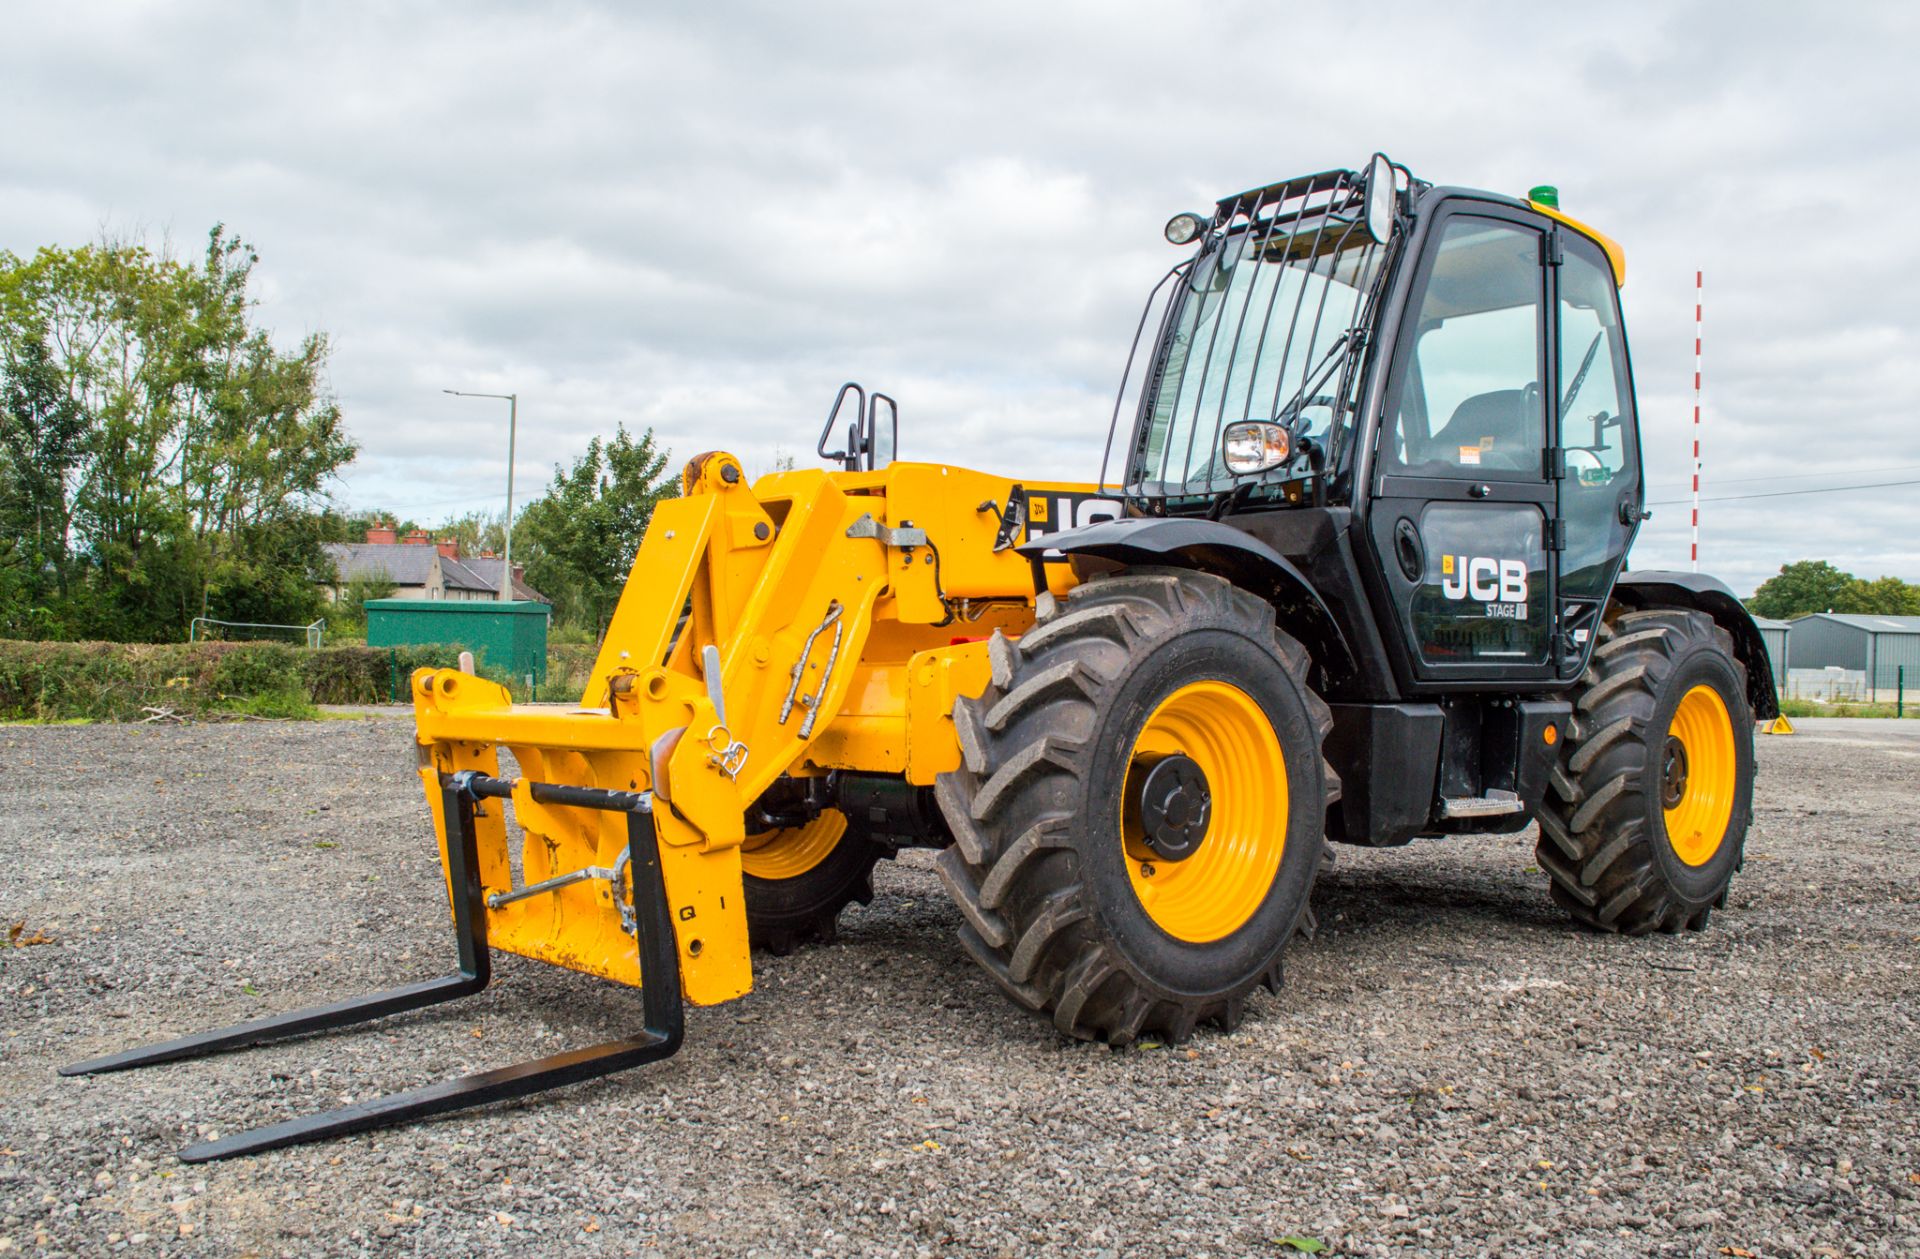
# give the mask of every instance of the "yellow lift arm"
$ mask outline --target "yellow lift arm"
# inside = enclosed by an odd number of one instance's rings
[[[921,786],[960,763],[951,717],[955,699],[985,689],[991,632],[1019,633],[1033,622],[1035,568],[1006,544],[1025,541],[1025,529],[1002,527],[1015,486],[1010,480],[946,466],[900,463],[872,472],[789,471],[747,483],[737,458],[717,452],[693,460],[683,475],[683,496],[657,506],[580,704],[573,710],[517,705],[494,683],[450,670],[421,670],[412,680],[422,781],[446,857],[443,776],[469,770],[499,777],[499,749],[507,748],[521,771],[512,802],[522,837],[523,890],[583,870],[613,871],[628,839],[618,814],[533,800],[530,781],[651,794],[684,998],[703,1006],[742,996],[752,987],[740,854],[747,810],[777,779],[845,769],[894,774]],[[626,889],[609,877],[580,878],[531,895],[515,895],[504,816],[494,808],[475,819],[491,946],[627,984],[642,984],[636,938],[622,922]],[[1092,493],[1091,485],[1020,486],[1036,513]],[[1045,577],[1063,592],[1073,581],[1066,565],[1049,565]]]

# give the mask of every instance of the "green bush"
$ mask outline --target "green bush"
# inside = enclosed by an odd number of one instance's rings
[[[0,720],[141,720],[150,708],[166,709],[182,716],[215,717],[222,715],[311,716],[315,704],[369,704],[405,700],[408,676],[419,667],[454,667],[459,649],[448,645],[382,649],[353,646],[308,650],[275,643],[124,644],[0,641]]]
[[[243,697],[235,697],[223,702],[219,711],[237,716],[283,719],[314,719],[320,715],[320,710],[302,692],[292,689],[281,689]]]
[[[383,578],[355,577],[347,582],[326,615],[328,636],[365,641],[367,621],[366,603],[371,600],[393,597],[397,587],[393,581]]]
[[[548,653],[548,666],[546,680],[539,689],[539,699],[549,701],[577,701],[581,696],[598,654],[598,646],[591,643],[550,643]]]
[[[262,643],[249,650],[224,652],[215,659],[211,672],[211,684],[218,693],[227,697],[249,697],[271,692],[287,692],[299,690],[300,671],[295,649],[284,644]]]
[[[310,649],[265,642],[206,642],[194,644],[77,643],[0,640],[0,720],[139,721],[154,707],[188,717],[253,716],[312,717],[315,705],[357,705],[408,702],[408,680],[417,668],[456,668],[460,648],[449,644],[385,648],[347,645]],[[548,679],[537,695],[542,700],[579,697],[597,652],[592,646],[566,645],[550,654]],[[524,685],[497,669],[482,666],[480,675],[506,686],[517,700],[528,700]]]
[[[1884,701],[1876,703],[1838,703],[1790,697],[1783,697],[1780,701],[1781,711],[1790,718],[1809,717],[1889,718],[1897,716],[1920,717],[1920,703],[1916,703],[1916,697],[1910,695],[1902,705]]]

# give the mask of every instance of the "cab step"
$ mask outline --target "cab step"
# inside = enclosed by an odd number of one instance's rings
[[[1526,805],[1515,792],[1494,789],[1479,797],[1442,797],[1439,816],[1444,819],[1473,819],[1517,814],[1525,811]]]

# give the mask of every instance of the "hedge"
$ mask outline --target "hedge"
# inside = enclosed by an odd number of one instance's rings
[[[142,644],[0,641],[0,719],[128,721],[145,718],[148,708],[166,709],[182,716],[208,717],[243,714],[278,716],[311,715],[312,705],[384,703],[392,699],[396,676],[404,698],[406,679],[416,667],[454,667],[459,648],[445,645],[395,648],[335,647],[314,650],[273,643]]]

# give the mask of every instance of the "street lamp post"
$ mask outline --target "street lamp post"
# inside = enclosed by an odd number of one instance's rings
[[[503,567],[498,599],[503,602],[512,600],[512,565],[511,561],[513,518],[513,485],[515,450],[517,435],[517,394],[484,393],[445,389],[444,393],[456,396],[498,399],[510,401],[509,434],[509,455],[507,471],[507,497]]]

